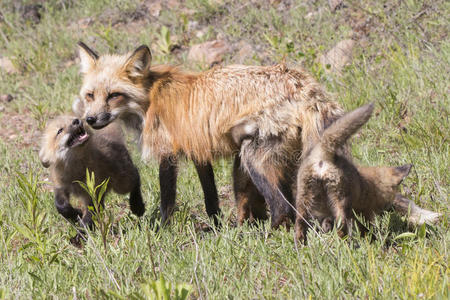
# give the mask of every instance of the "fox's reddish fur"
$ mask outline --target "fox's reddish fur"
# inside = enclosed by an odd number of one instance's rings
[[[148,47],[140,47],[134,53],[125,55],[104,55],[99,57],[83,45],[80,50],[84,83],[80,93],[86,104],[86,117],[94,128],[100,128],[118,117],[128,124],[135,124],[136,117],[141,120],[137,127],[141,132],[142,151],[145,158],[154,157],[163,162],[169,158],[182,154],[200,164],[210,162],[217,157],[227,157],[239,153],[242,165],[237,166],[240,179],[248,182],[248,188],[262,194],[270,206],[275,225],[288,214],[293,219],[291,210],[280,191],[291,193],[292,176],[302,152],[317,141],[324,128],[342,114],[342,110],[335,102],[330,100],[317,82],[309,74],[299,67],[288,67],[283,64],[268,67],[236,65],[216,68],[200,73],[185,72],[178,68],[164,65],[150,67],[151,57]],[[233,139],[233,129],[243,122],[252,122],[251,138],[242,143]],[[280,205],[282,212],[274,215],[274,210],[279,210]],[[287,196],[289,202],[293,202],[292,197]]]
[[[337,104],[328,100],[320,87],[307,73],[300,69],[292,69],[282,65],[267,67],[232,66],[213,69],[199,74],[185,73],[176,68],[165,66],[151,68],[152,83],[150,87],[148,101],[141,104],[143,111],[148,104],[143,132],[143,144],[144,156],[151,153],[157,157],[168,155],[174,153],[181,153],[198,161],[210,161],[218,156],[228,156],[240,149],[230,138],[230,130],[242,120],[250,118],[255,119],[261,136],[281,137],[285,142],[283,150],[288,151],[291,147],[296,150],[303,149],[297,142],[310,143],[316,140],[326,123],[330,122],[340,115],[341,111]],[[299,129],[301,129],[301,139],[299,139]],[[290,140],[296,145],[289,145]]]

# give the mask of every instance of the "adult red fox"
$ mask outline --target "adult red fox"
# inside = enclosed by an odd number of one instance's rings
[[[183,71],[176,67],[165,65],[151,66],[151,54],[148,46],[141,46],[131,53],[123,55],[98,55],[84,44],[79,43],[83,82],[80,95],[84,102],[86,122],[96,129],[102,128],[119,118],[128,126],[136,129],[141,135],[142,154],[144,158],[153,157],[158,159],[160,164],[161,213],[163,222],[171,215],[175,204],[177,169],[177,159],[180,155],[194,160],[205,195],[206,210],[210,217],[219,214],[218,200],[211,163],[214,158],[235,156],[233,176],[235,194],[238,207],[238,219],[241,223],[249,217],[266,218],[264,200],[269,206],[274,227],[295,220],[293,194],[300,157],[319,141],[321,132],[344,113],[337,103],[330,100],[316,80],[301,68],[290,68],[282,64],[268,67],[235,65],[215,68],[197,73]]]

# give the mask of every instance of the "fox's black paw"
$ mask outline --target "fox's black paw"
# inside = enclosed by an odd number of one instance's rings
[[[140,191],[139,192],[131,193],[130,196],[130,208],[133,214],[134,214],[139,217],[141,217],[145,212],[145,205],[142,199],[142,197]]]

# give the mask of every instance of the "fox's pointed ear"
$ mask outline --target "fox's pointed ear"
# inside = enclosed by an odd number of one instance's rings
[[[79,55],[81,63],[80,62],[81,68],[81,73],[87,73],[95,64],[99,57],[96,53],[85,44],[82,41],[78,42],[79,50]]]
[[[139,77],[143,76],[147,73],[150,68],[152,57],[150,50],[146,45],[142,45],[136,49],[130,56],[125,64],[125,68],[130,77],[134,78],[135,77]]]
[[[392,168],[392,178],[394,185],[399,185],[406,177],[409,173],[412,167],[412,164],[408,164],[401,166]]]

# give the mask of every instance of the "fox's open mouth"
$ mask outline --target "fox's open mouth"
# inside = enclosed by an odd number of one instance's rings
[[[69,147],[75,147],[83,144],[87,141],[89,137],[88,133],[84,130],[83,126],[80,126],[74,130],[68,140],[67,145]]]

